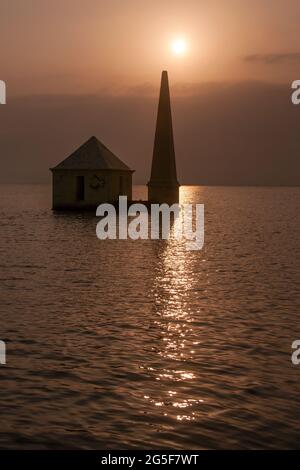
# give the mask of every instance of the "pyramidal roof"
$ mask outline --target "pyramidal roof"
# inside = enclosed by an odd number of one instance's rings
[[[56,166],[53,169],[92,170],[124,170],[131,171],[129,167],[124,163],[115,155],[101,142],[94,136],[93,136],[83,144],[68,157]]]

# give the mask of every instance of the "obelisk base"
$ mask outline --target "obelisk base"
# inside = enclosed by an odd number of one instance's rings
[[[153,185],[150,183],[148,183],[148,201],[151,203],[160,203],[158,204],[166,203],[170,205],[174,204],[175,203],[179,203],[179,185],[177,186],[168,187],[164,186]]]

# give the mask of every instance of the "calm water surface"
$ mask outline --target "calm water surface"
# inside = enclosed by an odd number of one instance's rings
[[[91,215],[57,214],[50,210],[51,187],[47,186],[2,185],[0,189],[1,234],[0,243],[0,339],[7,341],[7,366],[0,366],[0,448],[39,449],[80,448],[84,449],[123,448],[163,448],[184,449],[300,447],[300,368],[291,364],[291,342],[300,338],[300,212],[300,188],[256,188],[182,187],[181,201],[205,203],[205,249],[189,253],[183,244],[175,241],[99,241],[95,234],[97,219]],[[143,196],[145,188],[135,187],[136,197]]]

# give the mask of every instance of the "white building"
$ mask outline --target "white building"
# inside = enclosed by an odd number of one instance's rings
[[[117,201],[120,195],[126,195],[130,201],[132,198],[132,177],[133,171],[115,155],[103,144],[97,138],[93,136],[67,158],[60,163],[55,167],[51,169],[53,177],[53,209],[95,209],[100,203],[109,202],[113,203]]]

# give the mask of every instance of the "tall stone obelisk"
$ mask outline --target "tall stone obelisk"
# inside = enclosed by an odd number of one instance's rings
[[[175,155],[173,133],[168,77],[167,71],[163,71],[162,75],[156,127],[154,146],[152,164],[151,177],[148,183],[148,201],[156,203],[166,203],[171,204],[179,202],[179,184],[177,178]]]

